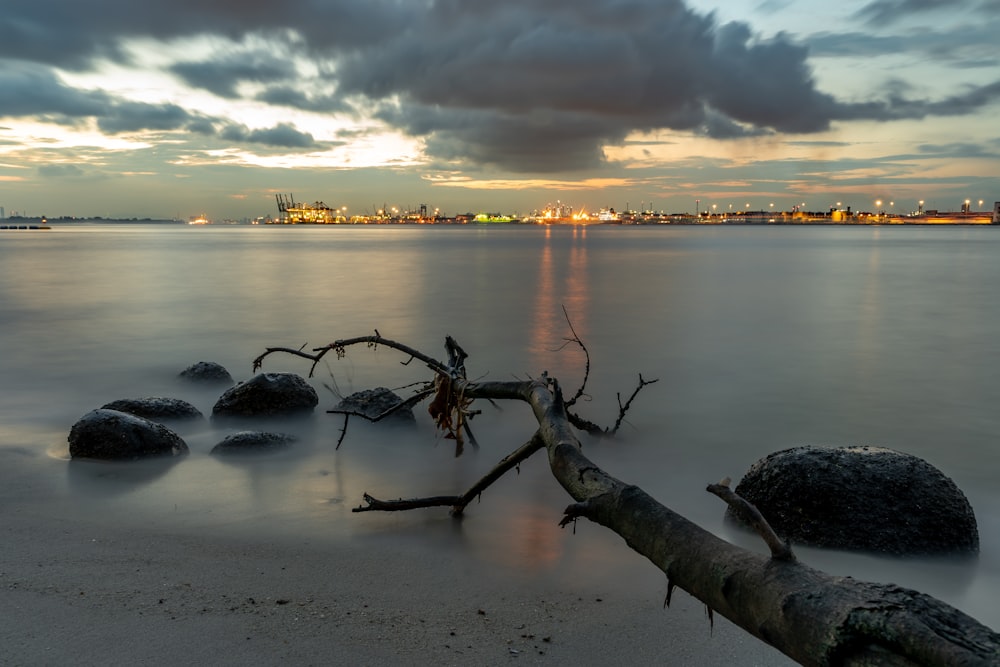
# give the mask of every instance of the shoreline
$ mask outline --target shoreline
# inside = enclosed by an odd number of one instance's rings
[[[749,216],[716,216],[702,217],[680,214],[623,219],[610,221],[553,220],[549,221],[517,220],[505,222],[446,219],[421,221],[407,220],[382,220],[370,222],[283,222],[278,220],[260,223],[227,221],[190,223],[182,220],[164,219],[57,218],[35,217],[4,218],[0,225],[0,229],[13,229],[44,225],[44,229],[56,229],[63,226],[118,225],[170,225],[204,227],[241,227],[250,226],[273,227],[347,227],[370,226],[382,227],[411,226],[472,226],[483,227],[504,226],[523,227],[527,226],[602,227],[663,226],[723,226],[746,227],[788,226],[877,227],[897,226],[916,227],[947,226],[967,227],[1000,226],[1000,222],[993,222],[990,212],[971,214],[948,214],[913,216],[869,216],[851,220],[833,220],[828,218],[797,215]]]

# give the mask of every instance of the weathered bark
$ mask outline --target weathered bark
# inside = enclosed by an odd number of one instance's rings
[[[350,340],[393,347],[424,361],[435,373],[448,375],[451,390],[464,399],[451,408],[464,409],[466,399],[520,400],[529,404],[540,427],[531,440],[502,462],[464,495],[382,502],[368,496],[359,511],[408,509],[448,504],[460,511],[471,499],[512,466],[544,446],[553,475],[576,502],[566,509],[563,525],[583,516],[612,530],[668,576],[668,601],[674,586],[683,589],[738,626],[804,665],[995,665],[1000,663],[1000,636],[967,615],[927,595],[895,586],[862,582],[849,578],[831,576],[798,562],[776,537],[769,538],[772,556],[761,555],[727,543],[657,502],[640,488],[615,479],[584,456],[556,382],[546,377],[518,382],[467,382],[462,364],[443,364],[378,336]],[[314,350],[320,356],[331,348],[342,354],[347,340]],[[718,487],[713,490],[729,502],[737,502]],[[270,350],[255,361],[257,367]]]

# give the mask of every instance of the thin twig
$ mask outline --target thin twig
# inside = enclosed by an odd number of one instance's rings
[[[612,435],[616,434],[622,423],[626,414],[637,395],[645,386],[658,382],[658,379],[649,380],[645,380],[640,373],[639,376],[639,383],[623,406],[618,393],[619,407],[619,415],[610,433]]]
[[[576,401],[585,395],[586,386],[588,381],[591,363],[589,352],[586,346],[575,330],[565,305],[562,306],[564,316],[572,334],[572,338],[566,338],[563,347],[568,344],[575,343],[582,349],[585,357],[585,366],[583,379],[580,386],[573,397],[566,401],[566,408],[570,407],[574,405]]]
[[[342,443],[346,436],[348,424],[350,416],[349,414],[344,414],[344,421],[342,427],[340,431],[340,435],[335,446],[335,450],[339,450]]]

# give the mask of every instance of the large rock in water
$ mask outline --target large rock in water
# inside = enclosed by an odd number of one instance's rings
[[[132,399],[120,399],[103,405],[102,409],[116,410],[152,420],[169,420],[178,421],[203,419],[203,414],[191,404],[180,399],[164,397],[147,397]]]
[[[911,455],[880,447],[859,446],[838,448],[798,447],[774,453],[754,463],[736,487],[735,492],[755,505],[781,538],[806,545],[900,555],[978,554],[979,538],[975,516],[967,499],[952,481],[924,460]],[[738,521],[732,512],[727,512],[727,520]]]
[[[131,460],[160,456],[174,456],[188,453],[188,447],[180,437],[166,426],[138,416],[114,410],[98,409],[86,414],[72,426],[68,437],[70,457],[109,460]]]
[[[295,416],[311,413],[318,403],[318,396],[314,388],[307,383],[301,376],[289,373],[264,373],[254,376],[249,380],[230,388],[218,399],[213,408],[213,418],[224,417],[264,417]]]
[[[356,392],[344,398],[335,406],[335,410],[359,413],[369,419],[374,419],[400,403],[404,400],[385,386],[376,388]],[[411,406],[405,406],[396,410],[385,417],[382,422],[400,425],[415,425],[416,421]]]

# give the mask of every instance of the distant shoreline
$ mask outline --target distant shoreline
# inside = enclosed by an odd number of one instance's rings
[[[118,219],[108,218],[73,218],[69,217],[51,218],[44,216],[11,216],[0,219],[0,224],[15,225],[27,224],[34,225],[40,224],[53,225],[92,224],[188,224],[180,220],[165,219],[141,218]]]
[[[886,216],[876,220],[871,218],[833,221],[829,219],[780,216],[764,218],[738,218],[734,217],[700,218],[693,216],[675,216],[662,218],[585,222],[568,220],[564,221],[555,220],[541,223],[532,221],[491,222],[461,221],[446,219],[434,222],[416,222],[407,220],[364,223],[269,223],[265,224],[228,222],[203,224],[197,226],[227,227],[234,226],[277,226],[338,227],[369,225],[373,226],[460,225],[489,226],[726,226],[836,226],[840,227],[903,226],[991,226],[996,225],[989,214],[982,215],[901,217]],[[190,225],[184,220],[158,219],[67,218],[25,217],[20,216],[0,219],[0,224],[7,227],[44,225],[50,228],[78,225]]]

